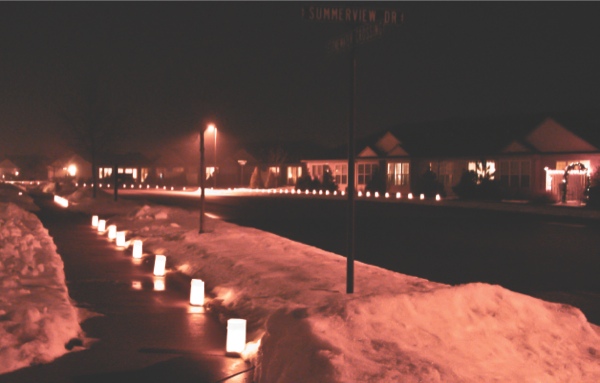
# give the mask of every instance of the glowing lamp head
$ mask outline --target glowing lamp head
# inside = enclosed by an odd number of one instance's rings
[[[206,130],[207,132],[211,132],[211,133],[215,131],[216,130],[216,126],[212,123],[208,125]]]
[[[203,281],[199,279],[191,279],[190,302],[191,305],[200,306],[204,305],[204,290],[205,290]]]
[[[226,351],[227,353],[240,354],[244,351],[246,343],[246,320],[242,319],[229,319],[227,322],[227,328]]]
[[[143,244],[141,240],[134,240],[133,243],[133,250],[132,254],[133,258],[137,259],[141,259],[142,257],[143,251],[142,253]]]
[[[153,272],[155,276],[163,276],[165,275],[166,261],[166,256],[162,255],[156,255],[155,257],[155,261],[154,270]]]

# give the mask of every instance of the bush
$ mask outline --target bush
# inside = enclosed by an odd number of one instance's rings
[[[598,186],[593,186],[589,188],[588,192],[588,196],[587,207],[589,207],[595,209],[600,209],[600,185],[596,185]]]
[[[492,200],[497,201],[502,200],[502,190],[499,182],[488,178],[478,178],[478,177],[475,171],[465,171],[457,185],[453,187],[453,191],[462,199]]]
[[[416,190],[417,194],[424,194],[428,198],[434,198],[439,193],[443,198],[445,195],[443,184],[437,181],[437,175],[429,168],[419,179]]]

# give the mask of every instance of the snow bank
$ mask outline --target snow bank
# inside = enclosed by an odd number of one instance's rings
[[[37,363],[48,362],[67,352],[65,345],[72,339],[78,336],[81,331],[76,310],[70,302],[66,286],[62,260],[56,252],[56,247],[48,233],[36,216],[11,203],[0,203],[0,374]]]
[[[127,230],[128,239],[143,239],[146,252],[167,254],[167,267],[204,280],[211,296],[206,306],[220,314],[223,320],[231,316],[248,319],[248,347],[243,356],[256,365],[255,378],[257,382],[561,382],[593,383],[600,381],[600,335],[579,310],[573,307],[547,302],[487,284],[444,285],[356,262],[356,294],[345,294],[345,258],[322,250],[250,228],[242,227],[216,220],[207,219],[207,233],[198,234],[198,213],[156,206],[128,207],[121,215],[109,219],[121,230]],[[80,207],[87,206],[91,214],[102,214],[103,202],[96,206],[80,193]]]

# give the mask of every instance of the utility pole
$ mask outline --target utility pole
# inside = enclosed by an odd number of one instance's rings
[[[346,294],[354,293],[355,229],[355,184],[356,180],[355,173],[355,141],[357,105],[356,100],[357,78],[357,46],[383,36],[384,27],[402,24],[404,20],[404,15],[401,11],[394,9],[387,9],[321,5],[302,6],[302,19],[308,21],[341,24],[345,23],[353,26],[351,31],[331,41],[330,45],[336,52],[351,50],[351,75],[349,120],[348,129],[348,176],[347,199],[347,245]]]

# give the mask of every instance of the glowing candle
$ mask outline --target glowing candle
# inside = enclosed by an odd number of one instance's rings
[[[140,240],[134,240],[133,245],[133,254],[132,252],[133,258],[139,259],[142,258],[142,241]]]
[[[98,232],[103,233],[106,229],[106,221],[104,220],[99,220],[98,225]]]
[[[400,199],[401,198],[401,194],[402,193],[398,192],[396,194],[396,199]]]
[[[367,191],[366,193],[366,197],[370,197],[371,195],[370,191]]]
[[[436,197],[436,201],[440,201],[441,199],[441,198],[440,194],[437,194]]]
[[[99,217],[96,215],[95,214],[92,218],[92,227],[98,227],[98,225]]]
[[[166,257],[167,256],[161,255],[156,255],[155,260],[154,271],[154,275],[157,276],[163,276],[165,275]]]
[[[191,305],[202,306],[204,303],[204,292],[205,290],[203,281],[199,279],[191,279],[190,302]]]
[[[111,241],[112,240],[116,238],[116,234],[117,230],[116,225],[109,225],[108,228],[108,237]]]
[[[408,199],[413,199],[413,194],[411,193],[408,194]]]
[[[242,319],[229,319],[227,322],[227,328],[226,351],[228,353],[235,353],[239,354],[243,352],[245,348],[246,340],[246,320]]]
[[[126,245],[126,232],[124,231],[118,231],[116,234],[116,246],[121,247],[125,247]]]
[[[153,280],[153,289],[156,291],[164,291],[165,289],[165,283],[164,278],[158,278],[154,277]]]
[[[425,195],[424,194],[420,194],[420,199],[423,200],[425,199]]]

